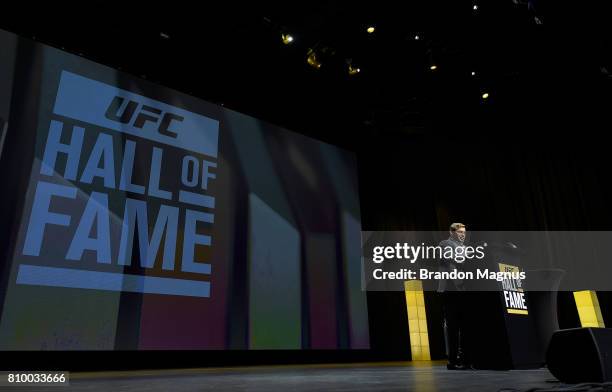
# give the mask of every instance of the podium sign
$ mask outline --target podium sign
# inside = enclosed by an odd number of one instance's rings
[[[505,279],[500,282],[502,287],[502,291],[505,307],[508,314],[513,314],[528,315],[527,301],[525,297],[525,293],[523,287],[523,282],[519,279]],[[498,263],[500,272],[519,272],[521,267],[500,263]]]

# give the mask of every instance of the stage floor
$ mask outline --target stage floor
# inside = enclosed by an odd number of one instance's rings
[[[392,362],[384,363],[249,367],[231,368],[187,369],[88,373],[71,373],[71,384],[70,388],[52,388],[56,390],[87,391],[244,391],[287,391],[291,392],[308,391],[415,391],[419,392],[442,391],[499,391],[505,388],[521,390],[538,387],[552,387],[560,385],[546,369],[502,371],[448,371],[443,363],[420,362]],[[41,391],[49,391],[49,387],[37,389]]]

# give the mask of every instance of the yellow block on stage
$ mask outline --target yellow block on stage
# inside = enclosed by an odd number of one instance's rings
[[[404,282],[406,302],[410,337],[412,360],[431,360],[429,348],[429,342],[427,325],[427,321],[422,282],[417,280],[413,280]]]
[[[591,290],[586,290],[582,291],[577,291],[573,293],[582,327],[596,327],[603,328],[605,327],[599,304],[596,292]]]

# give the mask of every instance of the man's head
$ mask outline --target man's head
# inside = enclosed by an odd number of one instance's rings
[[[464,241],[466,237],[466,227],[464,224],[460,223],[454,223],[450,225],[450,234],[451,238],[460,242],[464,242]]]

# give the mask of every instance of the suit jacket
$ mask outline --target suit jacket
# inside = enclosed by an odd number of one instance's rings
[[[440,279],[438,282],[438,292],[444,292],[448,290],[461,291],[465,291],[464,281],[461,279]],[[443,258],[439,264],[439,271],[441,272],[457,270],[463,270],[462,264],[455,262],[455,259]],[[462,242],[453,239],[450,237],[440,242],[439,245],[442,249],[443,255],[444,257],[444,250],[448,247],[452,247],[454,255],[455,248],[465,246]]]

